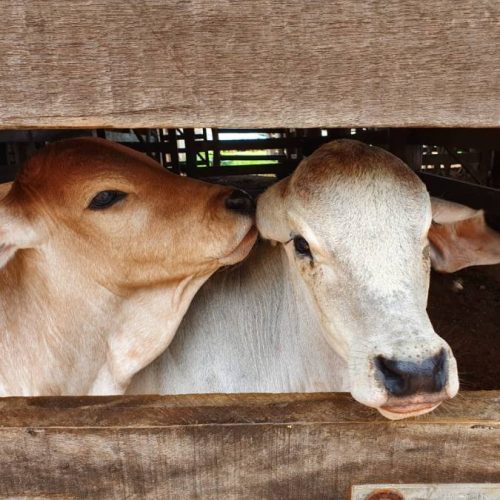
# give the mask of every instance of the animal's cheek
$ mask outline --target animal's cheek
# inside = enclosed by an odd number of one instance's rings
[[[296,261],[298,270],[301,275],[306,282],[317,282],[318,278],[321,274],[317,265],[314,261],[306,257],[296,257]]]
[[[303,278],[305,282],[314,287],[322,289],[326,281],[325,277],[325,273],[321,266],[316,263],[312,262],[308,259],[302,259],[299,265],[299,271]]]
[[[304,276],[310,274],[310,259],[303,257],[296,257],[297,265],[299,272]]]

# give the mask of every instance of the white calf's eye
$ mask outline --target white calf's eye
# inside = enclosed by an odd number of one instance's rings
[[[293,238],[294,247],[297,254],[301,256],[306,256],[310,258],[312,258],[312,256],[308,242],[301,236],[299,235]]]
[[[112,190],[107,191],[103,191],[96,194],[89,204],[88,208],[92,210],[100,210],[105,209],[110,207],[127,196],[128,194],[120,191]]]

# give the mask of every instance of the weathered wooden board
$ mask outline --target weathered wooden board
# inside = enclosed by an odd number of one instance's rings
[[[144,0],[139,2],[116,0],[2,0],[0,31],[0,127],[95,127],[214,126],[236,127],[395,126],[500,126],[500,23],[500,2],[489,0],[442,0],[379,0],[326,2],[322,0],[240,0],[196,0],[185,2],[170,0]]]
[[[161,397],[58,398],[0,399],[0,497],[121,498],[266,498],[343,499],[349,496],[351,484],[445,482],[500,482],[500,392],[465,393],[428,416],[392,423],[343,394],[222,395]]]

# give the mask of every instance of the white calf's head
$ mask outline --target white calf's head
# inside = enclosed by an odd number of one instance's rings
[[[257,206],[257,225],[263,237],[284,244],[291,266],[295,267],[313,297],[327,340],[348,364],[352,396],[361,403],[376,408],[388,418],[395,419],[424,413],[434,408],[443,400],[454,396],[458,389],[456,363],[448,344],[435,333],[426,312],[430,264],[427,234],[431,223],[431,205],[426,189],[416,175],[398,159],[386,151],[351,140],[338,140],[323,146],[301,163],[292,175],[271,187],[259,198]]]

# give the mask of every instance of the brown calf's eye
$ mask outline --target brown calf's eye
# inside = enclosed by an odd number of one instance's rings
[[[103,191],[96,194],[89,204],[88,208],[92,210],[100,210],[105,209],[110,207],[127,196],[128,194],[120,191],[112,190],[107,191]]]
[[[311,258],[312,260],[312,256],[308,242],[301,236],[299,235],[293,238],[294,247],[297,254],[301,256],[305,256]]]

